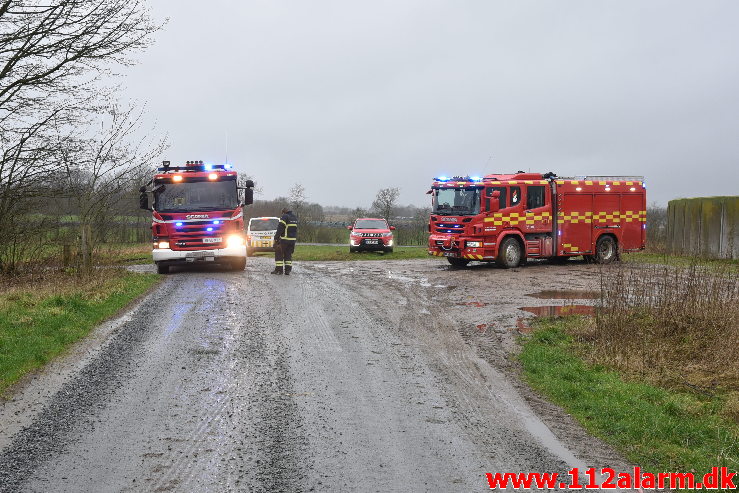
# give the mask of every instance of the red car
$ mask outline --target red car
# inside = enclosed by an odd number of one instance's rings
[[[376,218],[357,218],[353,226],[346,226],[351,231],[349,245],[350,252],[355,252],[363,250],[374,251],[392,252],[394,243],[392,230],[396,230],[394,226],[388,226],[386,219]]]

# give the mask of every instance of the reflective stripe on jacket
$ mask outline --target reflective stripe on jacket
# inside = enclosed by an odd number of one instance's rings
[[[281,216],[274,239],[276,241],[297,241],[297,226],[298,218],[290,211],[289,211]]]

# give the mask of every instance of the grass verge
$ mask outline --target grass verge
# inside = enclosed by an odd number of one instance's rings
[[[739,259],[713,259],[690,256],[684,256],[672,255],[664,253],[644,252],[623,252],[621,256],[622,261],[628,263],[667,265],[677,267],[704,266],[716,269],[729,270],[739,273]]]
[[[720,394],[710,395],[672,390],[628,379],[604,366],[585,363],[583,356],[588,347],[580,345],[570,334],[580,331],[585,321],[577,318],[543,319],[536,322],[534,333],[525,339],[520,357],[525,378],[530,385],[570,413],[592,434],[611,444],[631,461],[655,473],[670,471],[695,471],[701,474],[709,471],[712,466],[726,466],[733,470],[739,469],[739,426],[721,413],[726,399]]]
[[[405,247],[396,247],[392,253],[366,252],[350,253],[348,246],[340,245],[307,245],[298,243],[294,255],[294,261],[340,261],[363,260],[394,260],[440,258],[427,255],[427,247],[417,247],[413,246]],[[98,258],[103,262],[113,264],[151,263],[151,246],[147,244],[118,244],[100,249]],[[272,257],[274,253],[268,252],[256,252],[256,256]]]
[[[367,260],[397,260],[437,258],[441,258],[428,255],[426,247],[396,247],[392,253],[370,252],[365,252],[349,253],[349,246],[305,245],[297,244],[293,258],[294,261],[344,261]],[[273,253],[257,253],[256,256],[267,256],[271,257]]]
[[[32,282],[18,283],[0,290],[0,395],[11,385],[16,382],[25,374],[40,367],[63,351],[70,345],[89,333],[91,329],[123,308],[158,282],[158,276],[154,274],[139,274],[111,269],[105,271],[105,275],[82,277],[60,273],[49,274],[41,283],[37,278]]]

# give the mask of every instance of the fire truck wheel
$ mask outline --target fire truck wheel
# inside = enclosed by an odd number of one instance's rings
[[[447,257],[448,262],[454,267],[460,267],[458,268],[465,267],[469,263],[468,259],[457,258],[453,257]]]
[[[596,252],[594,257],[595,263],[606,264],[613,262],[617,256],[617,252],[616,243],[613,237],[608,235],[604,235],[599,238],[596,245]]]
[[[393,253],[393,247],[386,247],[384,250],[385,253]]]
[[[357,248],[350,246],[349,249],[350,253],[356,253],[358,251]]]
[[[499,253],[496,259],[496,263],[500,266],[506,268],[514,268],[520,265],[522,260],[523,254],[521,245],[518,240],[512,237],[509,237],[504,239],[500,246]]]
[[[246,265],[246,258],[240,258],[242,259],[235,260],[232,265],[232,269],[236,271],[242,271],[245,269]]]
[[[248,257],[252,257],[254,254],[254,250],[248,247],[247,246],[246,252]]]
[[[170,266],[159,263],[157,265],[157,270],[158,274],[168,274],[170,269]]]

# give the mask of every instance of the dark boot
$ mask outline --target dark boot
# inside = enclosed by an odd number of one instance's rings
[[[291,269],[292,271],[292,267],[291,265],[287,265],[286,267],[285,265],[284,274],[286,275],[290,275]]]
[[[283,274],[283,267],[279,266],[278,267],[274,267],[276,268],[271,272],[269,273],[273,274],[277,274],[279,275]]]

